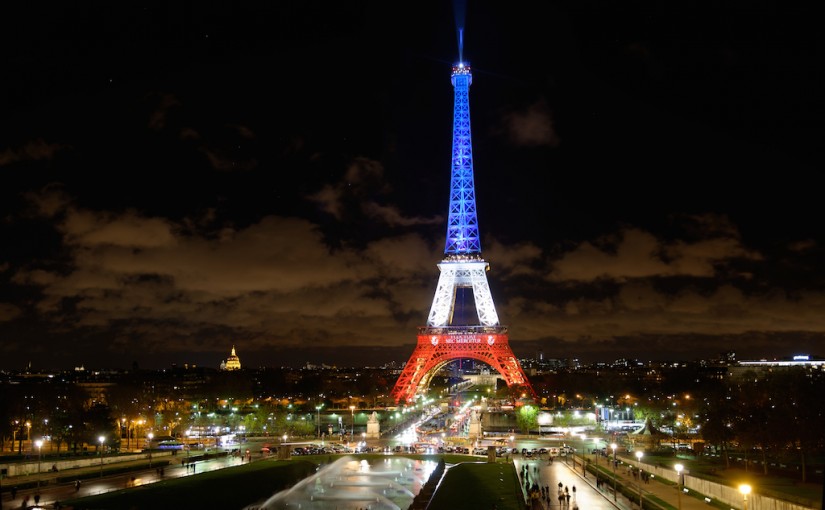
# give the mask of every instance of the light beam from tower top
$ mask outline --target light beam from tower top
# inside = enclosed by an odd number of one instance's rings
[[[468,63],[460,62],[452,66],[451,82],[454,88],[454,101],[452,163],[447,232],[444,255],[479,255],[481,251],[480,239],[476,211],[473,168],[469,100],[469,87],[472,82],[471,68]]]

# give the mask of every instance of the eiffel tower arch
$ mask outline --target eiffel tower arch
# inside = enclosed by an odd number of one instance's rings
[[[481,257],[481,245],[476,210],[469,108],[469,87],[472,82],[470,66],[462,62],[453,66],[451,79],[454,89],[454,109],[452,163],[449,212],[444,257],[439,266],[440,274],[426,326],[419,329],[417,345],[395,385],[392,394],[396,402],[414,400],[416,394],[425,392],[435,374],[450,361],[463,358],[474,359],[485,363],[501,374],[509,387],[522,389],[535,399],[535,394],[509,344],[507,327],[500,324],[486,275],[490,265]],[[471,291],[476,315],[472,318],[464,302],[457,303],[457,294]]]
[[[396,384],[392,394],[397,401],[413,401],[417,393],[426,391],[434,375],[450,362],[457,359],[472,359],[486,363],[501,375],[510,388],[521,388],[533,396],[533,391],[517,359],[510,348],[506,327],[476,329],[458,328],[421,328],[418,337],[418,343]]]

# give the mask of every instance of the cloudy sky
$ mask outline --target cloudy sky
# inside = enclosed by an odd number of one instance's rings
[[[453,93],[449,66],[458,59],[457,23],[465,26],[464,57],[474,68],[470,98],[479,222],[493,296],[516,355],[600,361],[622,358],[693,360],[735,350],[739,358],[780,357],[800,352],[825,355],[825,271],[823,267],[823,34],[814,13],[767,3],[725,8],[713,2],[682,7],[656,2],[617,4],[598,2],[450,3],[452,2],[213,2],[179,5],[162,2],[73,3],[0,12],[0,183],[0,368],[38,367],[166,367],[172,363],[217,366],[234,343],[244,366],[298,365],[307,362],[357,365],[407,360],[431,304],[443,252],[449,180]]]

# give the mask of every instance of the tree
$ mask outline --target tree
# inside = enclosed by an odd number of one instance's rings
[[[520,407],[516,414],[518,427],[526,434],[529,434],[530,431],[538,428],[538,408],[531,405],[525,405]]]
[[[115,447],[119,446],[119,431],[116,420],[112,417],[110,407],[100,403],[94,403],[85,413],[84,421],[85,423],[85,434],[84,438],[87,443],[99,446],[98,436],[104,435],[108,444]]]
[[[702,412],[704,419],[701,429],[702,437],[709,443],[713,445],[722,453],[726,467],[730,467],[728,449],[729,445],[734,436],[732,425],[736,416],[736,411],[726,386],[720,386],[717,391],[710,393],[705,400],[705,404]]]

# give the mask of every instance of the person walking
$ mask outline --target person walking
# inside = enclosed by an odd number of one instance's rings
[[[18,490],[17,486],[13,486],[11,489],[11,498],[12,500],[16,499],[17,491]]]

